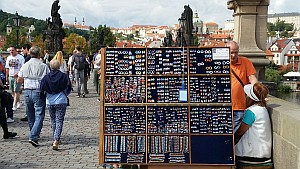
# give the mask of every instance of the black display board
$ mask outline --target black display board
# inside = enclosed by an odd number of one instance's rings
[[[105,89],[103,96],[103,114],[101,118],[104,126],[103,136],[100,140],[104,150],[99,155],[104,157],[102,163],[161,164],[206,165],[225,164],[223,165],[234,164],[233,141],[233,134],[231,98],[230,57],[229,48],[222,48],[107,48],[105,52],[105,66],[103,78]]]

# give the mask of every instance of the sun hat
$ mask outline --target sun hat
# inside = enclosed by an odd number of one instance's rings
[[[260,101],[256,95],[255,94],[253,89],[253,85],[252,84],[248,84],[244,86],[244,91],[248,97],[255,101]]]

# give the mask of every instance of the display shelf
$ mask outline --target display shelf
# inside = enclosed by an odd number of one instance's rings
[[[99,163],[139,164],[152,166],[161,165],[186,166],[190,165],[209,166],[226,166],[234,165],[233,138],[233,127],[231,93],[230,58],[229,48],[170,48],[107,48],[102,50],[103,54],[101,85],[105,90],[101,91],[100,125]]]

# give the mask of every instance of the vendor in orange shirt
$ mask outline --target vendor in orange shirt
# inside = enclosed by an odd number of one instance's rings
[[[249,84],[249,83],[254,84],[258,82],[258,81],[255,75],[256,71],[252,63],[248,58],[241,56],[238,55],[239,49],[238,43],[234,41],[230,41],[226,43],[226,47],[230,47],[231,57],[231,76],[232,104],[233,111],[234,117],[234,130],[235,132],[238,128],[244,115],[244,111],[247,107],[246,106],[246,95],[245,97],[243,86]]]

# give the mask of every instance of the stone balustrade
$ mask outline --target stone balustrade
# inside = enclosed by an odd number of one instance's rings
[[[275,97],[269,97],[268,108],[271,118],[273,130],[273,153],[274,169],[300,169],[300,106],[280,99]]]

